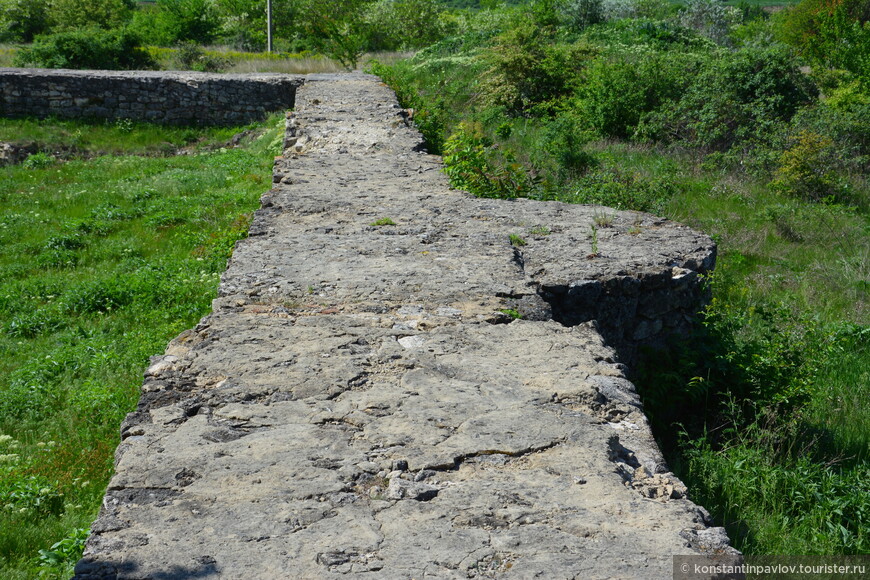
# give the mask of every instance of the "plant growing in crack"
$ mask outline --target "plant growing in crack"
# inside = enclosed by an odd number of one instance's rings
[[[530,229],[529,232],[531,235],[542,236],[547,236],[551,234],[552,230],[547,226],[542,225],[538,225]]]
[[[509,236],[510,244],[515,247],[521,247],[527,245],[527,242],[520,236],[516,234],[510,234]]]
[[[594,223],[599,227],[605,228],[613,226],[614,218],[614,214],[606,212],[608,211],[599,212],[596,210],[593,216]]]
[[[521,319],[522,315],[515,309],[502,309],[499,311],[513,319]]]
[[[597,257],[599,253],[598,244],[598,229],[595,223],[591,224],[591,246],[592,252],[586,257],[591,258]]]
[[[393,226],[398,225],[391,218],[387,217],[383,217],[369,224],[374,227],[387,226]]]

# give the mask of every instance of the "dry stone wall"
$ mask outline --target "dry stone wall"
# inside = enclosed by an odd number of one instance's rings
[[[449,188],[438,157],[425,153],[419,133],[407,125],[391,91],[369,75],[310,75],[299,92],[296,112],[288,117],[287,148],[275,165],[274,188],[264,195],[247,239],[237,245],[210,315],[172,342],[147,370],[139,407],[124,421],[115,472],[75,575],[79,580],[167,578],[274,579],[661,578],[671,577],[673,555],[733,552],[726,537],[663,462],[623,362],[601,331],[610,328],[627,350],[683,327],[702,297],[696,280],[713,266],[715,246],[707,236],[654,216],[557,203],[485,200]],[[613,217],[610,227],[600,229],[592,254],[591,226],[604,210]],[[511,234],[526,238],[525,247],[511,245]]]
[[[301,79],[285,75],[264,73],[240,75],[184,72],[124,71],[90,71],[0,68],[0,116],[7,117],[33,116],[38,117],[130,119],[175,125],[242,125],[265,117],[268,113],[291,108]]]

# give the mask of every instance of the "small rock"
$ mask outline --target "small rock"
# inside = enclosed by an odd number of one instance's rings
[[[425,342],[425,340],[422,336],[416,335],[414,336],[409,336],[398,339],[398,343],[402,346],[407,349],[418,348],[422,347]]]
[[[364,462],[357,463],[357,467],[362,471],[366,473],[376,473],[380,470],[376,463],[366,461]]]
[[[436,314],[439,316],[460,317],[462,313],[462,311],[458,309],[450,307],[441,307],[436,310]]]
[[[434,476],[437,472],[433,470],[424,469],[420,471],[415,475],[414,480],[416,482],[420,482],[425,480]]]
[[[405,499],[411,499],[419,501],[427,501],[432,499],[438,495],[439,488],[423,483],[412,482],[399,478],[392,478],[388,487],[386,495],[388,499],[398,500]]]
[[[652,473],[644,466],[639,466],[641,467],[636,468],[633,475],[633,479],[637,480],[652,477]]]

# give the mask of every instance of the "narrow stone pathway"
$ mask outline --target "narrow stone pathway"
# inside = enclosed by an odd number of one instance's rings
[[[671,575],[672,555],[729,549],[722,529],[709,527],[707,514],[685,497],[685,487],[664,466],[622,361],[631,360],[635,348],[685,328],[702,295],[697,276],[712,268],[716,248],[707,236],[654,216],[565,204],[477,199],[449,188],[438,158],[424,153],[419,134],[407,125],[391,91],[369,75],[311,75],[297,94],[296,113],[288,119],[287,151],[275,166],[275,187],[263,197],[248,239],[239,244],[222,281],[212,314],[175,339],[147,371],[139,407],[124,423],[116,470],[75,577],[80,579],[583,578],[665,578]],[[527,243],[512,246],[511,234]]]

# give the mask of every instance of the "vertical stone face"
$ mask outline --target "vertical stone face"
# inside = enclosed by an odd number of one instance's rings
[[[147,370],[138,409],[125,419],[114,475],[75,578],[549,578],[663,578],[671,576],[672,555],[732,551],[721,528],[713,528],[705,511],[687,498],[685,487],[664,465],[624,366],[600,329],[631,346],[680,327],[702,298],[692,279],[712,267],[715,247],[706,236],[654,216],[613,212],[613,226],[598,236],[596,255],[591,255],[590,225],[601,208],[523,201],[486,201],[449,188],[438,158],[423,152],[420,135],[406,124],[391,92],[371,76],[311,75],[300,91],[296,113],[288,118],[285,155],[275,163],[274,188],[264,195],[247,239],[239,243],[221,283],[212,314],[174,340]],[[510,235],[524,236],[526,246],[512,247]]]
[[[297,77],[275,74],[224,75],[188,72],[121,71],[86,71],[0,68],[0,116],[9,117],[31,116],[44,117],[51,115],[72,118],[126,118],[178,125],[233,125],[247,123],[264,118],[268,112],[285,110],[293,107],[296,89],[302,81]],[[120,107],[118,102],[131,102],[140,106]]]

